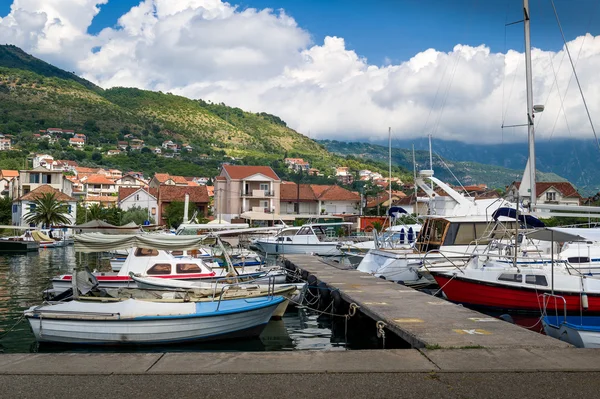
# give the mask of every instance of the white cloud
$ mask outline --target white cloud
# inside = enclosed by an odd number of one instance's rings
[[[117,28],[106,28],[96,35],[89,35],[87,28],[105,0],[14,0],[10,14],[0,20],[0,37],[44,59],[78,73],[104,87],[127,86],[174,92],[193,98],[209,99],[253,111],[266,111],[282,117],[293,128],[312,137],[346,139],[384,138],[390,125],[396,138],[419,137],[431,132],[437,137],[473,142],[493,142],[526,139],[526,129],[499,129],[504,115],[506,124],[525,123],[524,67],[523,55],[517,52],[493,53],[485,46],[456,45],[449,53],[428,49],[399,64],[386,60],[383,66],[375,66],[346,46],[343,37],[326,37],[323,43],[313,43],[310,35],[282,10],[243,9],[219,0],[145,0],[120,17]],[[562,136],[591,137],[591,130],[564,51],[551,52],[533,49],[534,102],[546,104],[546,111],[536,117],[538,136]],[[588,35],[577,38],[569,44],[592,115],[600,114],[600,38]],[[568,125],[561,110],[564,105]]]

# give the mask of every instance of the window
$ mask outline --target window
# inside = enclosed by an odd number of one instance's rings
[[[527,284],[531,284],[543,286],[548,286],[547,280],[545,276],[543,275],[526,275],[525,281]]]
[[[50,174],[43,174],[42,177],[42,183],[47,184],[52,184],[52,175]]]
[[[152,207],[151,212],[152,215],[155,215],[156,213],[156,208],[154,207]]]
[[[503,273],[498,277],[498,281],[516,282],[518,283],[522,282],[522,276],[521,274],[507,273]]]
[[[261,183],[259,187],[260,190],[267,192],[269,191],[269,184]]]
[[[202,270],[198,264],[192,263],[186,263],[184,264],[178,264],[176,265],[177,273],[200,273],[203,271]]]
[[[39,174],[30,174],[29,183],[35,183],[35,184],[39,183]]]
[[[140,201],[140,195],[138,194],[136,194],[135,199],[136,201]]]
[[[70,214],[72,211],[72,207],[71,205],[67,205],[67,212]]]
[[[314,234],[309,227],[302,227],[297,233],[297,235],[314,235]]]
[[[569,257],[568,260],[569,263],[589,263],[590,261],[591,260],[587,257]]]
[[[36,204],[30,204],[29,207],[29,212],[34,212],[36,208]]]
[[[263,208],[268,208],[269,206],[269,202],[265,200],[261,200],[260,202],[259,200],[259,206]]]
[[[148,275],[163,275],[170,274],[171,272],[171,265],[166,263],[164,264],[156,264],[151,267],[147,272]]]
[[[556,192],[547,192],[546,195],[546,200],[549,201],[556,201]]]
[[[141,248],[137,248],[135,254],[135,256],[139,257],[156,256],[158,255],[158,250],[154,249]]]

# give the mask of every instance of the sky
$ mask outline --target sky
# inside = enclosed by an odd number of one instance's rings
[[[525,92],[522,24],[505,25],[522,19],[522,0],[243,0],[228,2],[211,0],[0,0],[0,43],[11,43],[46,61],[84,77],[105,88],[123,86],[155,90],[224,103],[254,112],[264,111],[280,116],[289,126],[310,137],[344,140],[377,140],[387,138],[388,125],[397,140],[432,135],[438,138],[480,143],[524,141],[527,134],[524,128],[501,128],[501,124],[509,125],[525,123]],[[546,110],[535,119],[539,139],[560,138],[593,138],[592,131],[549,0],[530,0],[533,50],[534,102],[545,105]],[[554,0],[591,116],[600,114],[600,0]]]

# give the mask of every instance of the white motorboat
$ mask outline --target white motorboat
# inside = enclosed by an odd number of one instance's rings
[[[279,305],[287,299],[280,296],[206,302],[154,302],[131,299],[118,302],[93,302],[75,301],[30,307],[24,312],[37,341],[73,344],[114,344],[118,345],[165,344],[233,338],[245,338],[259,335]]]
[[[247,266],[235,268],[235,272],[222,268],[212,269],[202,258],[179,258],[174,256],[166,251],[146,248],[134,248],[130,252],[126,260],[118,273],[110,272],[98,272],[94,273],[99,282],[100,286],[109,288],[114,287],[135,285],[128,273],[139,274],[143,276],[151,276],[164,279],[178,279],[190,281],[213,279],[225,279],[238,278],[255,279],[263,276],[270,269],[265,269],[259,266]],[[65,290],[71,287],[72,274],[64,274],[52,278],[53,290]],[[277,277],[277,282],[285,282],[285,275],[281,270]]]
[[[288,254],[311,254],[325,256],[336,256],[343,255],[339,248],[347,241],[340,237],[332,237],[330,233],[332,229],[339,228],[346,225],[353,225],[350,223],[340,222],[338,223],[320,223],[306,224],[302,226],[284,228],[274,236],[256,239],[254,243],[261,251],[267,254],[275,254],[279,255]]]

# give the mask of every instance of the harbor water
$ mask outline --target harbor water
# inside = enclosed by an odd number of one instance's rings
[[[345,350],[356,348],[360,349],[377,347],[377,342],[369,339],[367,334],[347,334],[344,324],[307,309],[301,308],[291,308],[281,320],[271,320],[258,339],[233,340],[210,343],[200,343],[183,345],[140,347],[75,347],[37,344],[26,320],[20,320],[23,310],[42,303],[42,291],[49,287],[51,277],[72,271],[74,267],[88,266],[90,270],[107,270],[108,263],[96,254],[77,254],[72,246],[63,248],[40,249],[39,253],[31,253],[24,255],[0,255],[0,353],[56,352],[91,351],[123,352],[142,351],[146,352],[183,351],[278,351],[301,350]]]

